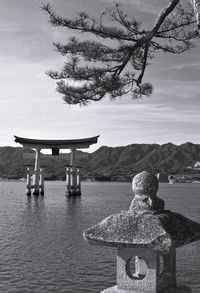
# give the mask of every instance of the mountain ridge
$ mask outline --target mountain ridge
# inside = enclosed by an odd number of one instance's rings
[[[186,167],[194,165],[197,161],[200,161],[200,144],[194,144],[190,142],[187,142],[180,145],[176,145],[171,143],[159,144],[130,144],[126,146],[108,147],[110,146],[102,146],[92,153],[83,152],[78,150],[76,153],[76,162],[77,166],[81,167],[83,176],[88,177],[106,177],[114,178],[118,176],[127,176],[144,170],[155,171],[171,174],[183,172]],[[21,147],[15,147],[8,146],[4,147],[0,147],[0,171],[1,177],[17,178],[25,176],[25,165],[34,165],[34,159],[23,157],[26,153],[34,154],[33,150],[24,149]],[[53,179],[65,178],[65,167],[70,161],[70,153],[62,154],[58,157],[41,154],[41,165],[44,167],[46,176]]]

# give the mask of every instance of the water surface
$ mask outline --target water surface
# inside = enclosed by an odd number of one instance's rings
[[[116,279],[116,254],[114,248],[92,247],[85,242],[82,236],[83,230],[93,225],[113,213],[117,213],[123,210],[127,210],[132,199],[131,184],[127,183],[82,182],[82,197],[68,198],[65,194],[65,182],[45,182],[45,197],[26,197],[25,192],[25,184],[21,182],[6,182],[0,181],[0,188],[0,292],[11,293],[97,293],[106,288],[115,285]],[[200,222],[200,184],[160,184],[159,196],[166,201],[166,208],[179,212],[192,219]],[[200,243],[196,242],[177,250],[177,278],[179,283],[189,285],[194,293],[200,293]]]

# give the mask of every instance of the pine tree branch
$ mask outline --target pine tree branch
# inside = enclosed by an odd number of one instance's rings
[[[193,8],[195,15],[196,19],[197,27],[196,31],[199,36],[200,34],[200,0],[190,0],[193,7]]]
[[[70,104],[80,104],[84,105],[91,101],[98,101],[107,96],[114,98],[130,93],[137,98],[150,95],[154,89],[150,83],[143,83],[146,68],[149,64],[149,60],[153,58],[158,51],[174,54],[180,54],[188,50],[194,46],[192,40],[197,37],[197,33],[193,29],[195,21],[199,26],[200,0],[190,0],[193,6],[194,13],[191,7],[187,10],[180,5],[181,0],[169,0],[168,5],[161,11],[152,27],[147,30],[140,30],[140,23],[133,18],[129,18],[120,7],[118,4],[102,13],[100,23],[95,19],[90,17],[84,12],[80,13],[78,17],[70,19],[60,17],[54,12],[49,4],[42,5],[42,9],[49,15],[49,20],[52,25],[64,27],[77,31],[89,33],[96,37],[102,37],[103,39],[114,40],[109,47],[98,41],[80,41],[75,38],[71,38],[66,45],[59,43],[53,43],[58,52],[67,57],[67,60],[63,68],[59,71],[49,71],[48,74],[53,79],[59,80],[57,90],[64,96],[64,100]],[[116,26],[110,26],[103,24],[103,15],[116,24]]]
[[[166,18],[174,9],[176,7],[180,0],[171,0],[168,6],[162,10],[155,23],[150,33],[149,34],[149,38],[151,38],[152,39],[158,31]]]
[[[73,30],[77,30],[81,32],[88,32],[106,39],[106,38],[119,40],[119,37],[121,40],[135,42],[138,40],[132,35],[131,36],[118,28],[114,27],[108,27],[96,24],[96,20],[95,19],[91,19],[84,13],[80,13],[79,18],[71,19],[63,18],[57,15],[56,14],[52,9],[50,5],[51,4],[41,4],[41,9],[46,12],[49,16],[49,22],[54,26],[59,26],[66,27]]]

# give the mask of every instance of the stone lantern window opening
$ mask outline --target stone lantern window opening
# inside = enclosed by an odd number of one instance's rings
[[[126,263],[126,267],[125,267],[127,275],[132,279],[139,280],[144,279],[147,273],[147,265],[144,259],[142,259],[142,257],[134,255],[128,259]]]

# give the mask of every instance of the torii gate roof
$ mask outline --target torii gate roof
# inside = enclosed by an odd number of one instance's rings
[[[94,137],[77,139],[63,140],[54,140],[38,139],[34,139],[19,137],[14,135],[15,139],[15,142],[19,143],[23,145],[23,147],[39,149],[50,149],[54,148],[63,149],[74,149],[72,148],[78,149],[87,148],[92,144],[93,144],[97,143],[99,135]]]

